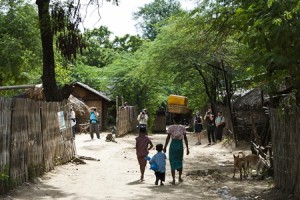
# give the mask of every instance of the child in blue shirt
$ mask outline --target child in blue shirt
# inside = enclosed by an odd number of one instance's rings
[[[165,154],[162,150],[163,150],[163,145],[161,144],[157,144],[156,147],[157,153],[153,156],[149,162],[151,164],[155,163],[159,169],[155,170],[155,174],[156,178],[155,185],[158,185],[159,180],[160,181],[160,185],[164,185],[163,183],[165,180],[166,162],[166,158],[167,158]]]

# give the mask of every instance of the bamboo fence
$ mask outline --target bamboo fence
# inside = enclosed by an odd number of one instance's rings
[[[300,111],[300,107],[290,109],[270,109],[270,122],[272,139],[274,170],[274,180],[275,186],[281,189],[285,193],[289,194],[293,194],[296,199],[300,198],[300,147],[299,143],[300,123],[299,113]]]
[[[123,107],[125,106],[121,106],[118,108],[117,115],[117,122],[116,126],[117,130],[117,136],[121,136],[127,134],[125,133],[131,132],[135,130],[138,124],[137,119],[137,110],[135,106],[129,106]]]
[[[20,99],[16,98],[10,99],[0,98],[0,182],[0,193],[3,193],[25,182],[41,175],[53,169],[57,165],[65,163],[72,159],[76,152],[74,142],[72,139],[72,133],[68,117],[69,109],[69,102],[39,102],[28,99]],[[65,124],[64,128],[60,128],[58,121],[58,112],[63,111]]]

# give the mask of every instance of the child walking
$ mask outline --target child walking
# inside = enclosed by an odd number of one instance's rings
[[[146,134],[146,129],[145,131],[141,131],[139,132],[139,136],[135,138],[136,142],[136,151],[138,162],[140,166],[140,172],[141,174],[140,181],[144,181],[144,175],[145,169],[147,162],[146,158],[149,152],[149,151],[153,146],[152,142],[151,141]]]
[[[159,180],[160,181],[160,185],[164,185],[163,183],[165,180],[166,162],[166,156],[164,152],[162,151],[163,149],[163,145],[161,144],[157,144],[156,147],[157,153],[151,158],[150,163],[150,164],[157,163],[155,164],[159,167],[158,168],[155,172],[156,179],[155,184],[156,185],[158,185]]]

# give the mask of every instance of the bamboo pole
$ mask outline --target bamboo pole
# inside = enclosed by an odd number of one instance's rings
[[[18,85],[16,86],[0,86],[0,90],[9,90],[20,89],[35,88],[36,85]]]

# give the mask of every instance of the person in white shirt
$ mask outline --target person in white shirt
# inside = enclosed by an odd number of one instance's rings
[[[139,131],[141,132],[145,132],[146,134],[147,130],[146,128],[147,126],[148,116],[145,109],[143,109],[142,112],[141,111],[137,118],[137,120],[139,124]]]
[[[216,140],[220,140],[221,141],[222,139],[223,129],[225,126],[225,118],[223,116],[221,111],[219,111],[218,114],[217,118],[215,119],[216,131]]]
[[[72,129],[73,139],[75,139],[76,129],[76,125],[75,127],[76,123],[76,119],[75,110],[74,112],[73,108],[70,108],[70,122]]]

